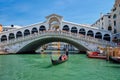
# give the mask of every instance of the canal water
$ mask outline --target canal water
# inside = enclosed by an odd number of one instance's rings
[[[0,55],[0,80],[120,80],[120,65],[118,64],[111,63],[104,60],[96,59],[91,59],[87,58],[85,54],[70,54],[69,59],[69,60],[64,63],[54,66],[51,63],[50,58],[50,54],[31,54],[27,55]],[[55,54],[56,53],[52,54],[52,55],[54,59],[58,57],[59,53]]]

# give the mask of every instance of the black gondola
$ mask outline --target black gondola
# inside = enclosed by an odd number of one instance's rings
[[[111,57],[110,55],[109,60],[115,63],[120,63],[120,58],[115,57]]]
[[[68,60],[68,51],[66,51],[66,53],[62,55],[57,59],[59,60],[53,60],[51,55],[51,61],[53,65],[57,65],[62,63]],[[66,59],[64,60],[60,59],[65,55],[66,55]]]

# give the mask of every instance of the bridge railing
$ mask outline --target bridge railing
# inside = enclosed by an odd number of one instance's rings
[[[116,45],[114,43],[107,41],[95,38],[88,36],[83,35],[81,34],[73,33],[66,31],[43,31],[41,32],[32,34],[22,37],[18,37],[20,38],[13,39],[6,41],[0,43],[0,46],[3,46],[13,44],[24,41],[29,40],[31,40],[44,36],[42,37],[47,36],[63,36],[70,37],[79,41],[82,40],[83,41],[90,42],[94,44],[98,44],[109,45]]]

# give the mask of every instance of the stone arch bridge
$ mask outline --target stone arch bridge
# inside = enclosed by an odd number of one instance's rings
[[[63,20],[63,17],[55,14],[52,14],[46,17],[47,20],[45,22],[34,24],[18,29],[12,30],[5,32],[0,33],[0,49],[9,52],[7,53],[12,53],[29,52],[33,52],[38,48],[44,44],[51,42],[55,42],[57,41],[69,43],[73,45],[81,51],[91,50],[95,50],[98,46],[102,46],[104,47],[109,45],[110,46],[114,46],[114,43],[112,41],[112,34],[108,31],[101,30],[97,28],[85,25],[78,24],[69,22]]]

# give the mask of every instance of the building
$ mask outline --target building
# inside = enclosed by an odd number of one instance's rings
[[[101,15],[99,19],[93,24],[92,25],[93,27],[97,27],[97,28],[110,31],[113,35],[113,40],[118,42],[119,44],[120,42],[120,0],[115,0],[115,4],[114,4],[112,9],[111,9],[110,13],[104,14],[106,15]]]
[[[114,33],[119,33],[120,31],[120,0],[116,0],[114,5],[111,11],[111,15],[112,25],[114,29]]]
[[[113,32],[113,29],[111,21],[111,14],[109,13],[105,14],[107,15],[102,15],[101,13],[100,19],[99,19],[93,24],[90,26],[96,27],[103,30],[107,30]]]
[[[2,30],[3,28],[1,24],[0,25],[0,32],[4,31]]]
[[[97,27],[100,29],[102,29],[107,30],[112,32],[113,34],[118,33],[120,32],[120,0],[115,0],[115,3],[112,9],[111,8],[111,12],[101,16],[100,17],[93,25],[92,23],[92,26]]]

